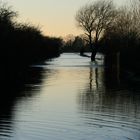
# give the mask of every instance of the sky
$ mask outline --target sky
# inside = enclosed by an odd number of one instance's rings
[[[64,37],[70,34],[77,35],[81,34],[83,33],[81,29],[80,29],[76,26],[75,15],[79,8],[88,3],[96,0],[0,0],[8,3],[8,5],[12,6],[13,10],[18,11],[19,16],[18,19],[19,22],[28,22],[33,24],[34,25],[41,27],[42,33],[48,36]],[[125,3],[126,0],[114,0],[116,4],[122,5],[121,4]]]

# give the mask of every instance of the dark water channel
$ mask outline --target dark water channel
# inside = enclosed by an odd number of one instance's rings
[[[6,95],[0,99],[1,102],[0,107],[0,140],[140,140],[140,88],[137,81],[134,80],[122,79],[118,70],[111,71],[104,67],[102,56],[99,55],[96,63],[91,63],[89,58],[81,57],[76,54],[62,54],[61,57],[45,63],[33,66],[25,74],[23,79],[16,79],[16,87],[14,82],[6,80],[6,83],[4,89],[3,94],[10,93],[10,94],[14,93],[14,96],[7,97]]]

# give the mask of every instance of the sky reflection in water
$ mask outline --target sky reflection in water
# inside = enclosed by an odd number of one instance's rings
[[[17,92],[22,96],[18,96],[16,95],[5,104],[4,100],[1,108],[0,119],[0,139],[19,140],[59,140],[72,140],[70,139],[79,140],[130,140],[128,139],[136,140],[140,140],[140,88],[131,87],[129,81],[126,82],[119,77],[118,78],[119,72],[115,71],[111,72],[104,67],[102,59],[98,59],[97,63],[90,63],[90,59],[81,57],[77,54],[62,54],[61,57],[48,62],[44,65],[39,65],[33,66],[25,77],[29,77],[22,82],[23,88]],[[99,54],[98,58],[102,58]],[[15,89],[13,89],[14,93]]]

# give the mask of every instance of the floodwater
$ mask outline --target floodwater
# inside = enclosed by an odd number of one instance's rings
[[[35,65],[29,68],[28,72],[24,73],[21,79],[16,80],[16,85],[9,86],[13,82],[6,83],[7,87],[5,91],[10,94],[16,93],[12,96],[2,100],[0,108],[0,140],[140,140],[140,94],[139,79],[137,78],[133,80],[127,79],[123,79],[120,75],[119,68],[112,70],[107,69],[104,65],[102,56],[98,54],[98,58],[95,63],[91,63],[89,58],[70,53],[71,54],[62,54],[60,57],[42,64]]]

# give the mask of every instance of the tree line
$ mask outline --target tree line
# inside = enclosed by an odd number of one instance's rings
[[[73,52],[80,53],[78,52],[82,53],[86,52],[90,52],[90,50],[84,38],[84,36],[80,35],[79,36],[75,36],[71,34],[67,35],[64,39],[63,37],[63,47],[61,48],[62,52],[64,52],[68,53]]]
[[[76,19],[78,27],[80,27],[84,32],[84,34],[89,45],[91,49],[92,54],[90,59],[94,62],[96,54],[99,50],[103,52],[107,55],[119,52],[121,55],[120,60],[121,58],[121,63],[124,65],[130,65],[136,66],[136,64],[139,64],[140,60],[139,51],[140,53],[140,1],[138,0],[131,0],[128,2],[129,4],[119,7],[115,6],[115,4],[110,0],[97,0],[99,1],[92,2],[82,7],[77,11],[75,19]]]
[[[4,64],[10,66],[21,66],[19,67],[25,66],[54,57],[55,57],[59,56],[60,52],[60,48],[62,44],[62,39],[60,38],[44,36],[38,26],[35,26],[30,23],[20,23],[16,22],[17,16],[18,18],[18,13],[14,11],[11,7],[7,6],[6,4],[0,3],[0,61]]]

